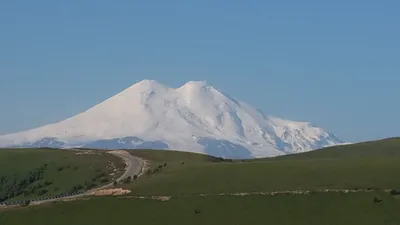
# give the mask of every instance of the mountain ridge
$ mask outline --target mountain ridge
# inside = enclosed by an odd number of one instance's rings
[[[168,147],[162,149],[174,149],[208,154],[216,156],[244,158],[255,157],[266,157],[307,151],[329,146],[345,143],[333,134],[321,128],[316,127],[308,122],[293,121],[265,115],[259,110],[220,91],[206,81],[190,81],[177,88],[170,88],[153,80],[143,80],[129,87],[89,109],[65,120],[25,131],[0,136],[0,147],[19,146],[52,147],[54,143],[60,147],[85,147],[95,142],[100,143],[104,142],[110,147],[120,145],[121,140],[140,140],[146,146],[151,147],[151,143],[155,143],[159,146]],[[132,141],[128,147],[137,148]]]

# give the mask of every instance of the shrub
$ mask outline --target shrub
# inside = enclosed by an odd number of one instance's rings
[[[93,184],[95,183],[89,182],[85,182],[85,189],[87,190],[89,190],[97,185]]]
[[[23,207],[25,207],[29,205],[30,204],[30,200],[26,200],[22,202],[21,205]]]
[[[374,197],[373,202],[375,203],[379,203],[383,201],[381,200],[376,197]]]
[[[104,177],[101,181],[102,184],[110,182],[109,181],[109,179],[105,178]]]
[[[130,182],[132,180],[131,176],[129,176],[123,180],[123,184],[124,182],[125,184]]]
[[[167,162],[164,162],[163,166],[166,167],[167,166]]]
[[[396,195],[399,195],[400,193],[400,192],[394,189],[392,189],[391,191],[390,189],[390,193],[389,191],[390,195],[394,195],[392,196]]]
[[[38,195],[41,196],[46,194],[47,192],[48,194],[48,191],[44,189],[42,189],[38,191]]]
[[[84,188],[83,187],[83,186],[79,184],[77,185],[75,185],[75,186],[71,188],[70,193],[74,193]]]
[[[139,177],[137,175],[134,175],[133,179],[135,180]]]

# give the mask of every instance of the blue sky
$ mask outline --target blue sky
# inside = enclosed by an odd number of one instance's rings
[[[142,79],[153,79],[172,87],[177,87],[190,80],[205,80],[232,96],[256,106],[267,114],[295,120],[310,121],[331,131],[348,141],[360,141],[400,135],[400,103],[400,28],[399,1],[337,0],[329,3],[315,0],[264,1],[260,0],[232,1],[205,0],[199,1],[108,1],[104,0],[86,1],[15,0],[0,2],[0,134],[18,131],[58,121],[83,111]]]

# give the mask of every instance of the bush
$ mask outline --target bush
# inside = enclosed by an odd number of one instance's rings
[[[398,191],[394,189],[393,189],[388,193],[391,193],[389,194],[393,196],[396,195],[400,195],[400,191]]]
[[[46,194],[47,192],[48,194],[48,191],[44,189],[42,189],[38,191],[38,195],[41,196]]]
[[[116,181],[113,182],[114,187],[116,187],[118,184],[118,182]]]
[[[109,181],[109,179],[105,178],[104,177],[101,181],[102,184],[110,182]]]
[[[85,189],[88,190],[89,190],[95,187],[96,185],[94,183],[90,182],[85,182]]]
[[[167,162],[164,162],[163,166],[166,167],[167,166]]]
[[[131,176],[129,176],[123,180],[123,184],[124,182],[125,184],[130,182],[132,180]]]
[[[374,203],[378,203],[382,202],[382,200],[377,198],[378,197],[374,197],[373,201]]]
[[[75,186],[71,188],[70,193],[74,193],[84,188],[83,187],[83,186],[79,184],[77,185],[75,185]]]
[[[135,180],[139,177],[137,175],[134,175],[133,179]]]
[[[21,205],[23,207],[25,207],[29,205],[30,204],[30,200],[26,200],[22,202]]]
[[[22,195],[26,196],[35,193],[39,189],[43,187],[41,183],[34,185],[34,183],[43,179],[44,173],[47,169],[47,165],[43,165],[25,174],[18,178],[15,174],[10,176],[0,176],[0,202],[5,201],[11,198]]]

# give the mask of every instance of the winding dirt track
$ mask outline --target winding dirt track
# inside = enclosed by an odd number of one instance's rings
[[[142,175],[143,169],[145,165],[145,161],[143,159],[133,156],[126,151],[122,150],[116,150],[112,151],[108,151],[107,153],[115,155],[123,159],[126,165],[125,171],[122,176],[115,180],[118,182],[125,179],[130,176],[132,179],[135,175],[139,176]],[[109,183],[109,184],[103,186],[95,189],[90,190],[86,192],[80,194],[68,196],[57,198],[39,201],[34,201],[29,204],[34,205],[35,205],[64,200],[80,198],[83,197],[93,195],[94,192],[104,189],[107,189],[113,187],[113,183]]]

